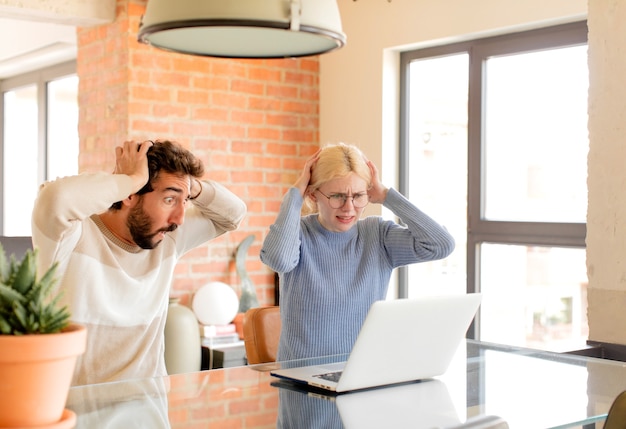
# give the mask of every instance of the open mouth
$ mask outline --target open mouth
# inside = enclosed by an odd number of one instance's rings
[[[342,223],[349,223],[353,221],[355,217],[353,216],[337,216],[338,221]]]

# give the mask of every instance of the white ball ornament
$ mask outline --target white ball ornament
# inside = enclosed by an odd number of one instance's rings
[[[198,289],[193,298],[192,303],[192,308],[199,322],[205,325],[225,325],[231,323],[237,314],[239,304],[239,300],[237,295],[233,288],[226,284],[221,282],[211,282]]]

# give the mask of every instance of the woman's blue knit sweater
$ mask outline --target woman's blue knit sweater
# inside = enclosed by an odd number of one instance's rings
[[[392,211],[406,226],[374,216],[359,220],[355,226],[346,232],[330,232],[319,223],[317,214],[300,217],[303,200],[297,188],[291,188],[285,196],[276,220],[264,241],[260,255],[262,262],[278,273],[280,278],[280,301],[282,329],[277,359],[284,360],[349,353],[371,304],[377,300],[385,299],[392,270],[397,267],[419,262],[443,259],[454,250],[454,240],[447,230],[424,213],[394,189],[389,189],[384,206]]]

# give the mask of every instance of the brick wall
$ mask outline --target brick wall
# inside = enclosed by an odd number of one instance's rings
[[[114,147],[125,140],[168,139],[178,141],[205,161],[207,178],[218,180],[241,197],[248,205],[248,215],[241,228],[191,252],[182,259],[175,273],[174,289],[184,293],[183,302],[187,302],[197,288],[211,281],[220,281],[230,284],[238,291],[239,279],[235,271],[234,254],[239,243],[251,233],[256,238],[249,250],[246,265],[262,304],[272,304],[274,299],[273,273],[259,261],[259,253],[263,238],[276,215],[283,193],[296,179],[307,157],[319,147],[318,129],[319,113],[319,65],[317,57],[277,60],[237,60],[206,58],[165,52],[137,42],[137,31],[146,1],[117,0],[116,20],[113,24],[78,29],[77,73],[80,79],[79,100],[80,171],[112,170],[114,165]]]

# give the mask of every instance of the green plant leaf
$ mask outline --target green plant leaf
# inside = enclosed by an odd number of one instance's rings
[[[0,332],[1,334],[10,335],[12,332],[11,325],[1,313],[0,316]]]
[[[13,288],[24,295],[32,286],[36,280],[36,265],[35,263],[36,251],[32,251],[28,250],[18,267],[13,283]]]
[[[0,245],[0,282],[4,282],[8,279],[10,266],[4,249],[1,243]]]
[[[33,251],[27,251],[22,260],[18,263],[13,256],[8,262],[5,254],[2,263],[4,276],[0,281],[0,334],[18,335],[31,334],[42,334],[59,332],[69,325],[70,319],[70,313],[67,307],[61,307],[59,303],[61,295],[52,296],[57,280],[56,275],[57,263],[53,264],[39,280],[37,279],[36,266],[37,249]],[[0,258],[4,254],[0,252]]]
[[[46,272],[39,281],[42,286],[42,291],[46,298],[51,292],[53,287],[57,281],[56,275],[56,271],[58,264],[56,261]]]
[[[22,326],[26,326],[27,322],[27,313],[25,308],[21,303],[16,301],[13,306],[14,312],[15,315]]]
[[[6,284],[0,283],[0,303],[4,303],[6,305],[11,306],[14,301],[22,302],[22,303],[26,301],[26,297]]]

